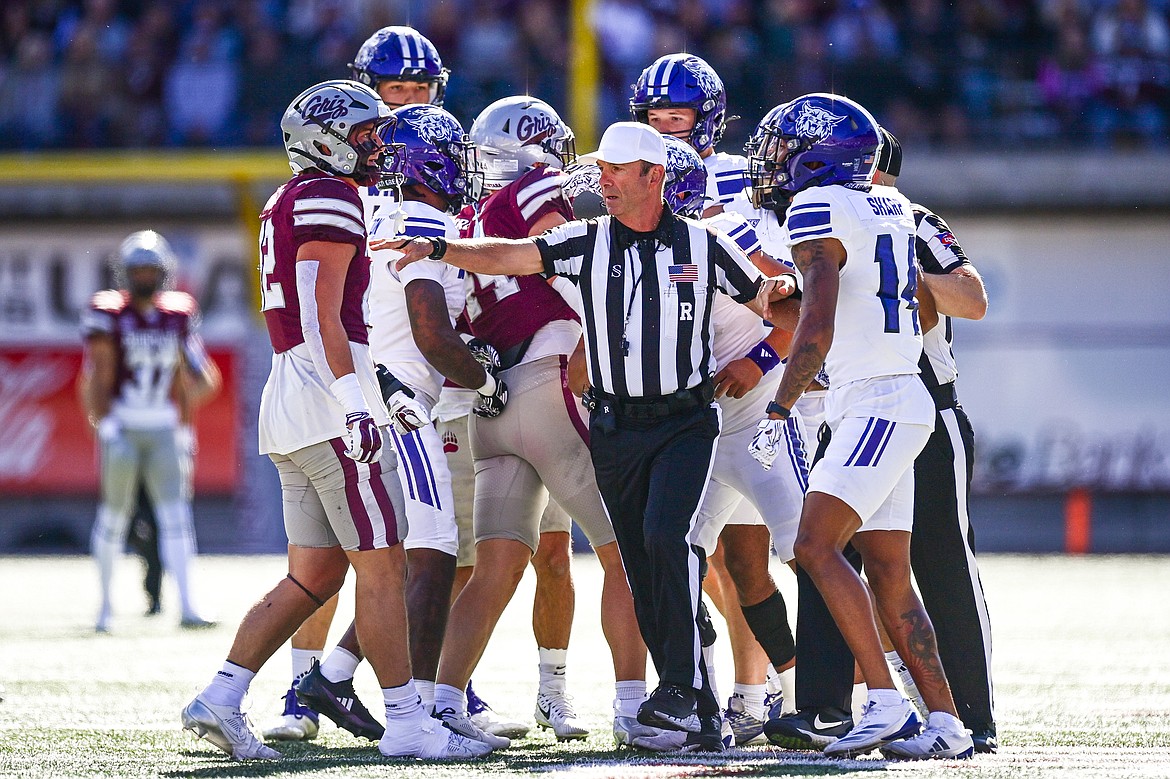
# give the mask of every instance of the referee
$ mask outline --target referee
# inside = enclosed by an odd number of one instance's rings
[[[597,152],[587,156],[601,167],[600,182],[608,216],[563,224],[534,239],[416,240],[394,246],[405,254],[398,267],[429,256],[476,273],[519,275],[538,273],[563,275],[580,288],[584,310],[583,326],[589,377],[590,445],[598,486],[615,530],[632,592],[639,626],[659,675],[659,686],[639,710],[638,721],[647,726],[686,732],[685,746],[701,751],[722,751],[719,708],[701,649],[714,635],[700,597],[702,556],[687,540],[706,488],[720,427],[719,409],[714,404],[711,309],[716,291],[741,302],[784,297],[795,284],[767,282],[732,240],[696,222],[675,216],[663,201],[666,149],[661,135],[648,125],[623,121],[607,128]]]

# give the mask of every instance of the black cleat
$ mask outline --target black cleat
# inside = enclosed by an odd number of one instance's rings
[[[768,720],[763,727],[763,732],[771,743],[791,750],[813,750],[820,751],[848,733],[853,727],[853,721],[850,714],[841,709],[833,707],[803,709],[793,714]]]
[[[699,733],[702,727],[696,709],[696,697],[693,689],[674,684],[660,684],[640,707],[637,716],[638,722],[644,725],[669,730]]]
[[[681,751],[686,752],[718,753],[726,751],[727,746],[723,740],[722,727],[722,718],[720,714],[699,716],[701,728],[699,732],[687,734]]]
[[[352,681],[330,682],[321,673],[319,661],[314,660],[310,671],[296,684],[296,697],[301,704],[329,718],[339,727],[356,736],[379,742],[385,731],[384,726],[375,719],[357,697]]]
[[[976,729],[972,729],[971,736],[973,743],[975,753],[985,753],[992,754],[996,753],[998,749],[998,745],[996,729],[994,725],[990,725]]]

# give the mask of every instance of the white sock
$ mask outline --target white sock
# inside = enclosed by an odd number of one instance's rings
[[[896,689],[875,688],[868,690],[868,701],[872,704],[883,706],[897,705],[901,703],[904,698],[901,692]]]
[[[778,673],[770,663],[766,667],[766,693],[769,695],[774,695],[783,691],[780,685],[780,677]]]
[[[566,690],[566,679],[567,649],[550,649],[538,646],[539,666],[539,692],[562,693]]]
[[[382,688],[387,724],[392,720],[403,720],[418,719],[425,716],[421,706],[421,702],[413,680],[408,680],[404,685],[391,688]]]
[[[716,685],[715,658],[715,645],[702,647],[701,651],[703,660],[706,666],[709,683],[714,697],[717,702],[721,699]]]
[[[292,670],[292,677],[294,684],[308,674],[311,669],[314,659],[320,664],[323,649],[303,649],[291,648]]]
[[[108,621],[112,609],[111,604],[112,583],[116,566],[123,553],[125,536],[129,518],[117,516],[104,505],[98,507],[97,517],[91,536],[91,552],[98,566],[101,603],[100,604],[99,623]]]
[[[458,715],[463,716],[467,715],[466,698],[464,690],[448,685],[436,683],[434,687],[434,707],[436,712],[441,712],[447,709],[451,709]]]
[[[617,681],[615,685],[616,695],[615,707],[617,715],[624,716],[636,716],[638,709],[647,696],[647,683],[643,680],[628,680],[624,681]]]
[[[785,715],[796,712],[795,673],[797,673],[794,666],[778,673],[779,683],[783,697],[782,715]]]
[[[338,682],[352,679],[361,660],[345,649],[339,646],[330,652],[321,666],[322,675],[330,682]]]
[[[194,603],[190,581],[190,567],[194,552],[193,522],[190,506],[183,501],[158,504],[155,508],[159,530],[159,553],[164,570],[173,577],[180,597],[181,613],[184,618],[199,616]]]
[[[765,716],[765,705],[766,685],[743,684],[734,683],[732,696],[743,699],[745,712],[759,720],[763,720]]]
[[[855,723],[860,721],[864,707],[868,700],[867,694],[868,690],[864,683],[858,683],[853,685],[850,708],[853,719]]]
[[[415,679],[414,684],[420,698],[425,711],[430,711],[434,707],[435,689],[435,682],[421,679]]]
[[[252,681],[255,676],[255,672],[225,660],[223,667],[215,676],[211,682],[203,691],[201,695],[207,702],[216,705],[227,705],[240,707]]]

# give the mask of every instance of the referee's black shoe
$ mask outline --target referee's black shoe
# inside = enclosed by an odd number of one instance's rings
[[[994,725],[977,728],[973,728],[971,735],[975,753],[989,753],[993,754],[997,752],[998,746],[996,729]]]
[[[353,686],[352,679],[339,682],[331,682],[322,674],[319,662],[313,660],[310,671],[295,686],[297,699],[301,704],[329,718],[339,727],[357,736],[373,741],[379,741],[384,733],[384,726],[375,719],[358,698]]]
[[[768,720],[764,725],[763,732],[771,743],[791,750],[822,750],[851,731],[854,725],[851,715],[842,709],[833,707],[803,709],[793,714]]]
[[[637,719],[639,723],[651,727],[691,733],[700,733],[703,728],[696,710],[696,697],[693,689],[670,683],[659,685],[638,710]]]
[[[716,753],[725,751],[728,745],[723,741],[722,726],[722,715],[717,713],[699,717],[701,728],[698,733],[688,733],[680,751],[689,752]]]

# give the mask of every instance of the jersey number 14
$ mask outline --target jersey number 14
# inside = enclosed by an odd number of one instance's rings
[[[899,293],[900,280],[898,264],[893,245],[893,237],[889,234],[882,234],[877,236],[874,262],[879,263],[879,288],[877,294],[883,306],[885,322],[884,333],[901,333],[900,309],[903,302],[910,313],[914,336],[920,334],[918,311],[918,304],[915,298],[918,283],[915,262],[915,236],[910,234],[905,260],[907,272],[906,282]]]

